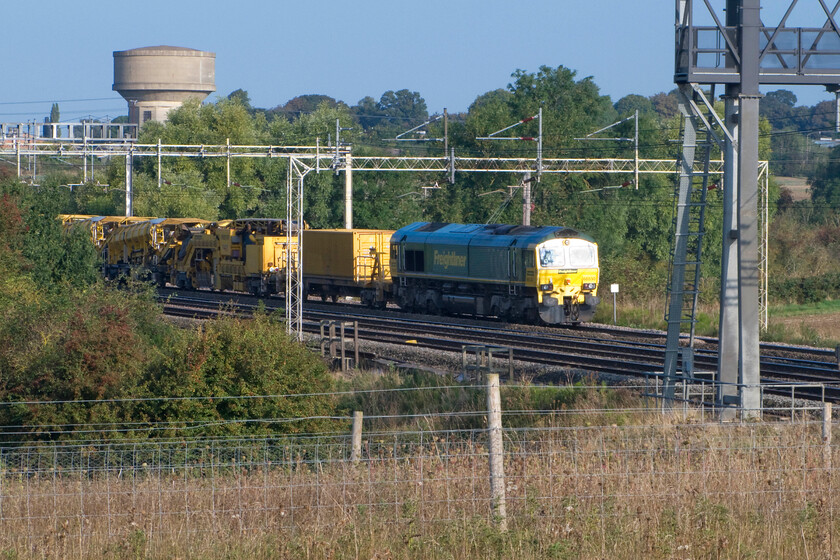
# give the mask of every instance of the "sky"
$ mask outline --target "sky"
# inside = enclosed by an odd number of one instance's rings
[[[353,105],[367,95],[377,100],[385,91],[405,89],[419,92],[431,113],[465,111],[478,95],[509,85],[513,71],[537,72],[542,65],[575,69],[578,79],[591,76],[602,92],[615,101],[628,94],[650,95],[673,89],[675,0],[426,0],[410,2],[399,0],[237,0],[145,0],[138,2],[118,0],[33,0],[27,1],[5,0],[2,4],[3,33],[0,60],[0,122],[23,122],[48,116],[53,102],[59,103],[62,122],[90,117],[101,119],[127,114],[127,103],[113,90],[113,52],[148,46],[171,45],[215,52],[216,91],[209,101],[241,88],[248,92],[254,107],[271,108],[303,94],[324,94]],[[825,20],[818,0],[801,0],[788,25],[821,26]],[[835,98],[818,85],[794,89],[800,104],[809,105]],[[762,15],[766,25],[776,24],[789,4],[788,0],[764,0]],[[725,2],[711,0],[716,8]]]

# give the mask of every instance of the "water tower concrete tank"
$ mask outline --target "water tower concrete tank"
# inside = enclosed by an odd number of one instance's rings
[[[150,120],[165,121],[169,111],[180,106],[186,99],[195,98],[202,100],[215,90],[215,53],[181,47],[165,46],[157,46],[114,52],[114,83],[112,89],[118,92],[128,101],[129,111],[129,119],[131,123],[142,124]]]

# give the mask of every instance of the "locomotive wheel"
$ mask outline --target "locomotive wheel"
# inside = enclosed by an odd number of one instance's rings
[[[536,308],[529,308],[525,311],[524,316],[525,322],[529,324],[540,324],[541,320],[540,314]]]
[[[438,306],[433,299],[428,299],[426,303],[426,313],[430,315],[440,315],[442,314],[441,310]]]

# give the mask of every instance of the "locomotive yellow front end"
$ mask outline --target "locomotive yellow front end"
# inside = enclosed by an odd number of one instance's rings
[[[598,303],[597,290],[599,275],[597,243],[577,237],[551,239],[539,244],[535,251],[537,296],[540,318],[548,324],[576,323],[592,320]]]

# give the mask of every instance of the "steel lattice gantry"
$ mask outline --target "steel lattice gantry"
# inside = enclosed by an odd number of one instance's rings
[[[720,350],[717,376],[722,388],[719,392],[719,405],[735,405],[747,417],[758,415],[761,407],[760,396],[759,342],[761,262],[767,258],[760,248],[760,230],[758,165],[759,85],[823,85],[835,92],[840,85],[840,30],[834,17],[840,7],[839,0],[830,11],[824,0],[787,0],[775,3],[788,5],[778,24],[768,26],[761,20],[761,0],[676,0],[675,82],[684,94],[687,108],[694,105],[693,120],[701,117],[694,102],[702,99],[704,94],[698,85],[725,85],[725,116],[721,124],[724,159],[724,221],[720,305]],[[819,27],[787,27],[790,16],[808,4],[820,14]],[[679,336],[672,336],[669,328],[668,350],[673,353],[678,350]],[[670,360],[665,370],[666,378],[676,377],[676,360]],[[674,263],[685,261],[685,256],[674,253]],[[732,416],[731,409],[724,409],[724,416]],[[719,16],[722,7],[726,17]]]

